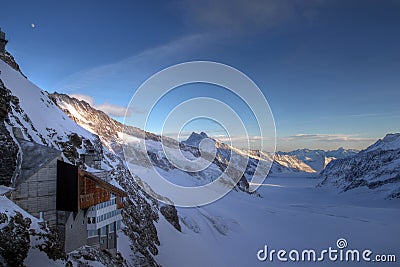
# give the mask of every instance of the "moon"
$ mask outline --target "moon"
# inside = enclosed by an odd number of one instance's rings
[[[36,26],[33,22],[31,25],[32,28],[35,28]]]

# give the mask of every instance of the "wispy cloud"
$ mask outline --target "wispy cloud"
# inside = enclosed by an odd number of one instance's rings
[[[176,1],[175,5],[182,10],[187,23],[196,25],[204,28],[210,30],[237,32],[269,28],[289,20],[294,17],[299,16],[311,20],[317,15],[316,8],[323,2],[319,0],[300,1],[296,0],[254,0],[250,1],[236,0],[206,0],[200,1],[192,0]]]
[[[298,15],[306,17],[313,12],[307,10],[314,9],[322,1],[318,0],[301,1],[281,0],[255,0],[251,1],[233,0],[211,0],[197,1],[193,0],[185,1],[178,0],[171,4],[172,8],[176,8],[181,16],[185,17],[188,23],[206,26],[190,30],[194,33],[132,55],[120,61],[101,65],[74,73],[59,82],[55,86],[55,90],[70,93],[81,93],[89,90],[106,91],[113,87],[113,93],[129,90],[135,90],[143,81],[156,72],[174,64],[196,59],[202,59],[202,48],[211,46],[220,41],[225,39],[222,35],[234,32],[247,32],[252,29],[272,27]]]
[[[305,141],[305,140],[317,142],[363,142],[372,141],[376,140],[376,138],[372,138],[360,137],[359,135],[339,134],[295,134],[297,135],[293,135],[279,138],[279,141],[283,141],[287,142],[294,141]]]
[[[290,151],[302,147],[306,147],[314,149],[336,149],[339,147],[362,149],[366,147],[377,140],[377,138],[363,137],[357,134],[306,134],[297,134],[288,136],[278,137],[276,139],[276,145],[278,150],[285,151]],[[238,148],[247,149],[249,144],[251,149],[260,149],[261,141],[263,142],[264,149],[267,148],[267,151],[272,151],[275,147],[273,138],[268,136],[250,135],[251,136],[239,135],[228,136],[219,134],[206,133],[212,138],[228,144],[233,144]],[[190,135],[191,131],[179,132],[179,141],[186,140]],[[166,133],[165,135],[176,139],[178,133]]]
[[[248,140],[250,143],[255,142],[260,142],[261,140],[266,141],[270,141],[273,139],[270,137],[265,137],[254,135],[251,136],[239,135],[228,136],[223,134],[212,134],[214,133],[221,132],[219,131],[214,132],[212,131],[206,131],[207,135],[211,138],[213,138],[222,142],[229,144],[230,142],[247,143]],[[172,132],[162,134],[169,137],[175,138],[179,135],[179,140],[184,140],[188,138],[191,134],[193,132],[189,131],[183,131],[178,133],[176,132],[172,133]]]
[[[70,96],[75,98],[79,100],[83,100],[89,104],[94,108],[102,111],[108,115],[116,117],[124,117],[125,115],[130,116],[129,111],[126,115],[127,108],[122,106],[117,105],[108,103],[104,103],[99,105],[95,104],[94,99],[93,97],[87,95],[81,94],[71,94]]]
[[[398,118],[400,115],[400,113],[398,112],[388,112],[384,113],[371,113],[357,114],[353,114],[345,116],[343,117],[352,119],[355,118],[355,119],[362,118],[368,119],[371,118]]]
[[[193,34],[160,46],[154,47],[133,55],[115,63],[101,65],[90,69],[80,71],[71,75],[59,82],[56,86],[56,90],[65,92],[74,93],[91,90],[94,92],[102,91],[103,92],[112,92],[114,98],[116,92],[120,95],[129,90],[130,96],[140,84],[151,75],[160,70],[171,65],[185,61],[193,51],[200,48],[205,43],[215,39],[206,34]]]
[[[254,135],[250,136],[239,135],[235,136],[215,136],[215,138],[223,142],[236,141],[243,142],[247,142],[248,140],[251,144],[251,142],[270,141],[272,139],[269,137],[265,137]]]

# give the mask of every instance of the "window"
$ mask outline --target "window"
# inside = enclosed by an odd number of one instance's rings
[[[91,237],[98,236],[98,230],[88,230],[88,237]]]
[[[117,226],[117,230],[121,229],[121,221],[117,221],[116,224]]]
[[[115,227],[114,223],[111,223],[109,226],[109,232],[114,232],[115,231]]]
[[[96,217],[92,217],[92,223],[95,224],[96,222]]]
[[[91,224],[91,218],[90,217],[86,218],[88,219],[88,224]]]
[[[106,236],[107,235],[106,226],[105,226],[101,228],[100,232],[101,236]]]

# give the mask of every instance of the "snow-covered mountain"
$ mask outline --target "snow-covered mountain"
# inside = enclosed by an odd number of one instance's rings
[[[225,158],[221,158],[221,161],[217,160],[206,170],[196,173],[188,173],[179,169],[170,162],[163,151],[160,136],[130,126],[126,126],[109,117],[104,113],[95,109],[85,102],[64,94],[55,93],[50,96],[56,104],[73,120],[90,131],[97,134],[105,145],[123,160],[124,156],[122,149],[124,142],[124,137],[134,141],[131,145],[135,146],[135,143],[146,142],[147,147],[147,151],[141,151],[139,146],[134,147],[138,149],[131,150],[132,154],[130,160],[131,167],[140,178],[145,179],[147,174],[147,170],[150,166],[146,160],[148,156],[159,171],[166,172],[174,172],[174,177],[178,178],[177,184],[206,184],[220,175],[224,170],[226,166]],[[180,148],[185,154],[187,158],[195,158],[199,157],[199,149],[181,143]],[[164,141],[171,143],[178,144],[175,140],[164,137]],[[228,182],[233,184],[233,181]]]
[[[120,234],[118,242],[120,251],[127,261],[127,266],[155,266],[159,264],[166,266],[253,266],[260,264],[255,254],[267,243],[281,248],[287,245],[283,241],[291,240],[290,245],[302,247],[312,232],[320,239],[310,245],[320,248],[337,239],[337,225],[344,225],[344,229],[349,229],[349,235],[355,233],[352,242],[359,246],[365,244],[356,238],[366,233],[365,217],[374,228],[370,243],[377,248],[397,244],[398,225],[385,218],[393,215],[393,210],[385,209],[379,214],[385,216],[375,216],[368,207],[360,208],[363,212],[361,217],[350,220],[354,208],[336,204],[337,197],[324,188],[315,188],[316,179],[293,179],[293,183],[286,177],[270,177],[257,194],[247,194],[247,180],[251,178],[258,161],[272,162],[271,174],[310,173],[316,172],[295,155],[278,154],[273,158],[271,154],[259,151],[242,151],[210,138],[204,133],[194,133],[183,143],[168,139],[166,143],[177,144],[186,158],[195,159],[199,157],[199,144],[205,139],[211,139],[209,149],[216,148],[217,156],[206,170],[195,172],[184,172],[169,162],[162,150],[160,136],[132,127],[125,126],[92,107],[87,103],[62,94],[49,94],[39,89],[19,73],[0,60],[0,137],[1,147],[0,162],[9,164],[11,171],[0,171],[2,185],[8,183],[18,170],[17,160],[19,148],[15,141],[12,127],[19,127],[26,138],[62,151],[63,160],[78,164],[83,164],[79,155],[87,149],[94,149],[102,158],[102,168],[110,170],[114,183],[125,189],[130,196],[123,213],[125,232]],[[190,208],[179,208],[161,203],[153,199],[139,187],[138,183],[152,180],[149,170],[154,167],[143,160],[149,156],[156,169],[177,184],[191,186],[204,184],[223,173],[232,154],[249,158],[244,175],[235,189],[217,201],[205,206]],[[134,143],[141,143],[146,136],[147,152],[133,150],[132,158],[126,164],[122,151],[124,134]],[[35,249],[31,249],[26,264],[33,263],[32,259],[40,258],[42,266],[57,264],[45,258]],[[1,212],[11,208],[18,211],[18,206],[1,196]],[[387,236],[386,244],[379,243],[382,236]],[[127,164],[133,166],[133,175],[127,170]],[[85,256],[92,253],[88,248],[83,248]],[[374,149],[371,153],[381,153],[383,149]],[[34,227],[38,220],[32,217]],[[228,176],[224,182],[232,183]],[[387,168],[396,168],[394,163]],[[385,144],[392,143],[386,140]]]
[[[262,197],[245,193],[245,186],[242,185],[241,190],[234,190],[223,198],[209,205],[192,208],[176,208],[177,212],[165,217],[160,216],[159,221],[155,224],[160,244],[157,248],[158,253],[154,258],[160,263],[166,266],[253,266],[258,263],[255,254],[260,242],[266,241],[266,237],[270,238],[275,231],[280,231],[280,224],[289,222],[296,218],[299,208],[293,207],[287,211],[269,207],[274,200],[280,205],[287,198],[283,196],[275,200],[270,199],[265,203],[266,194],[260,194]],[[211,140],[213,145],[217,150],[217,158],[206,172],[188,174],[171,165],[163,153],[160,142],[160,137],[146,133],[149,138],[148,154],[151,158],[158,171],[162,173],[176,183],[186,186],[197,185],[209,182],[210,177],[218,176],[224,168],[232,151],[240,155],[249,156],[249,161],[244,175],[248,180],[251,176],[252,170],[259,160],[272,161],[271,154],[258,151],[242,151],[211,138],[205,133],[192,133],[187,140],[182,142],[180,146],[185,157],[192,159],[198,157],[200,143],[206,139]],[[125,126],[113,120],[108,119],[105,114],[94,109],[84,102],[62,94],[54,94],[50,97],[75,121],[92,132],[98,134],[107,147],[114,149],[122,144],[122,132]],[[307,171],[312,174],[312,169],[294,156],[286,155],[277,155],[272,167],[273,174],[291,173]],[[132,168],[136,175],[144,180],[153,178],[147,176],[151,167],[141,163],[142,155],[138,152]],[[140,142],[144,132],[138,129],[131,133],[135,142]],[[175,221],[175,225],[168,222],[167,217]],[[269,188],[279,188],[277,184]],[[265,224],[269,227],[259,227]]]
[[[400,133],[387,135],[366,149],[359,152],[358,154],[331,162],[321,174],[323,180],[319,186],[333,186],[343,191],[358,189],[359,190],[372,190],[377,194],[381,194],[385,197],[390,198],[400,198]]]
[[[69,96],[65,94],[53,93],[50,97],[68,116],[80,125],[93,133],[97,134],[106,146],[115,153],[123,157],[122,149],[124,133],[140,139],[144,136],[156,143],[146,152],[150,154],[154,164],[165,170],[173,170],[177,172],[181,171],[170,165],[168,159],[164,156],[160,144],[156,144],[161,140],[161,137],[141,130],[137,128],[126,126],[111,118],[101,111],[95,109],[85,102]],[[194,174],[189,175],[188,179],[193,180],[197,180],[192,182],[204,184],[209,182],[219,176],[226,166],[230,158],[231,152],[248,157],[249,161],[245,175],[245,179],[250,180],[252,176],[252,170],[257,165],[259,160],[270,162],[274,159],[272,154],[258,151],[245,152],[227,145],[217,140],[209,138],[205,132],[197,133],[193,132],[186,140],[181,142],[180,148],[189,153],[188,157],[198,157],[198,149],[200,142],[206,138],[213,141],[217,150],[217,156],[213,166],[208,170]],[[293,156],[285,155],[276,155],[275,160],[270,171],[271,174],[302,172],[316,172]],[[135,166],[138,173],[141,166]],[[182,173],[181,176],[186,177],[188,173]],[[169,141],[174,143],[174,140]],[[185,179],[181,180],[187,182]]]
[[[150,265],[155,265],[154,256],[157,252],[156,248],[159,243],[157,236],[157,231],[154,224],[159,219],[160,207],[154,200],[147,196],[135,182],[121,158],[114,153],[110,146],[104,145],[99,137],[80,126],[66,115],[54,102],[47,93],[36,86],[23,76],[12,57],[8,57],[8,62],[0,60],[0,93],[1,97],[0,126],[0,141],[1,147],[0,158],[0,181],[2,185],[12,185],[12,179],[20,172],[18,162],[22,161],[23,156],[14,135],[13,127],[20,129],[25,139],[62,151],[62,156],[64,161],[79,165],[83,168],[89,168],[83,162],[81,156],[88,150],[94,151],[102,159],[101,168],[110,172],[111,182],[117,186],[121,186],[129,193],[129,201],[124,213],[124,221],[128,227],[130,240],[127,244],[131,243],[131,254],[136,256],[131,259],[133,264],[138,259]],[[39,253],[34,251],[31,253]]]
[[[229,146],[223,143],[218,140],[213,140],[219,152],[225,150],[225,155],[231,150],[239,151],[249,157],[249,165],[248,170],[252,165],[256,165],[259,160],[263,160],[269,162],[274,161],[269,172],[269,175],[275,175],[291,173],[300,173],[298,172],[314,173],[315,171],[307,165],[300,161],[296,156],[267,153],[262,151],[257,150],[245,151],[241,151],[235,148]],[[199,134],[194,132],[188,137],[189,138],[181,143],[188,145],[197,147],[204,138],[209,138],[206,133],[202,132]],[[223,155],[224,153],[219,153]]]
[[[306,164],[297,158],[298,157],[293,155],[289,155],[273,154],[273,160],[274,160],[269,173],[269,176],[282,175],[293,173],[315,173],[315,170],[314,170]],[[271,154],[256,150],[250,151],[250,155],[255,158],[259,158],[267,160],[272,160]]]
[[[378,150],[396,150],[400,149],[400,133],[396,133],[392,134],[387,134],[383,139],[379,139],[378,141],[367,148],[364,152],[372,152]]]
[[[198,147],[201,141],[208,137],[208,135],[204,132],[199,133],[193,132],[192,132],[190,136],[187,138],[188,139],[181,142],[184,144],[185,144],[189,146]]]
[[[310,167],[317,172],[321,172],[329,163],[331,161],[335,159],[339,159],[354,155],[359,151],[352,149],[345,149],[341,147],[340,149],[327,151],[321,150],[299,149],[289,152],[277,152],[277,154],[282,155],[288,155],[295,156]]]

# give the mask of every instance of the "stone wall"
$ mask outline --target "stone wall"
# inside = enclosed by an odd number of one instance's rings
[[[80,211],[75,213],[70,211],[66,221],[65,228],[65,252],[69,253],[70,252],[77,249],[82,246],[86,245],[87,239],[87,213],[81,209]]]
[[[48,222],[50,226],[55,226],[57,221],[56,214],[56,191],[57,169],[57,158],[55,158],[45,166],[19,185],[12,191],[9,194],[10,199],[22,208],[34,216],[39,218],[41,212],[42,212],[44,220]]]

